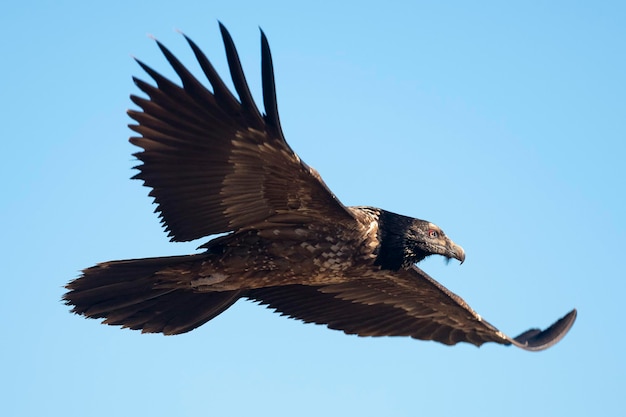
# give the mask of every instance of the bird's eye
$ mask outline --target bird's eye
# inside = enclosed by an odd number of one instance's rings
[[[430,229],[428,232],[429,237],[432,238],[436,238],[440,235],[439,234],[436,230]]]

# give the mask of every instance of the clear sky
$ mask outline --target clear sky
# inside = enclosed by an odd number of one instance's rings
[[[624,298],[626,108],[625,2],[505,2],[347,1],[230,1],[10,2],[0,12],[0,138],[2,146],[0,216],[2,228],[0,416],[141,416],[254,415],[258,416],[383,415],[406,416],[464,415],[553,416],[625,415],[626,380]],[[132,180],[135,148],[129,144],[129,93],[137,93],[130,76],[146,77],[132,59],[134,55],[169,76],[173,74],[149,34],[159,39],[194,70],[198,69],[178,29],[185,32],[204,49],[222,74],[227,69],[216,20],[230,28],[254,94],[260,102],[260,26],[267,34],[273,51],[280,113],[287,140],[305,161],[316,168],[345,205],[372,205],[437,223],[467,251],[464,265],[431,258],[420,266],[462,297],[485,318],[512,337],[532,326],[544,327],[576,306],[580,317],[567,337],[548,351],[532,353],[496,345],[452,347],[404,338],[360,338],[282,317],[244,300],[208,324],[181,336],[143,335],[72,315],[61,301],[63,286],[84,268],[106,260],[192,253],[201,242],[170,243],[158,222],[146,188]]]

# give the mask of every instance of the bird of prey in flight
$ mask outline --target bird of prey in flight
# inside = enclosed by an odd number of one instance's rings
[[[292,318],[362,336],[405,336],[452,345],[463,341],[479,346],[488,341],[529,350],[542,350],[555,344],[568,332],[577,317],[574,309],[545,330],[531,329],[512,339],[479,316],[464,300],[427,275],[416,263],[433,254],[464,262],[465,252],[434,223],[367,206],[347,207],[329,190],[318,173],[299,158],[284,138],[278,115],[272,61],[266,36],[261,31],[263,104],[266,112],[261,113],[252,98],[232,38],[224,26],[219,23],[236,97],[227,87],[205,55],[192,40],[185,36],[211,88],[196,78],[167,48],[157,41],[158,46],[180,79],[178,85],[138,60],[139,64],[154,81],[154,85],[134,78],[135,85],[146,95],[130,97],[138,109],[127,112],[136,123],[129,126],[136,134],[129,141],[143,150],[135,154],[141,163],[134,178],[144,181],[157,205],[159,216],[172,241],[190,241],[222,233],[202,246],[203,252],[197,254],[104,262],[84,270],[81,276],[68,284],[64,299],[74,312],[92,318],[103,318],[106,324],[171,335],[190,331],[219,315],[241,298],[256,301]]]

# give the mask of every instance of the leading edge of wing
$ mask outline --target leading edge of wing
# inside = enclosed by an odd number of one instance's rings
[[[446,296],[452,300],[451,307],[455,306],[450,312],[459,308],[475,318],[473,327],[479,324],[478,329],[484,334],[485,326],[491,335],[486,335],[488,340],[508,345],[509,344],[528,351],[539,351],[547,349],[560,341],[569,331],[576,319],[578,310],[574,309],[558,320],[545,330],[534,328],[528,330],[513,338],[504,334],[474,311],[462,298],[449,290],[431,277],[418,267],[414,265],[412,270],[424,279],[424,281],[434,286]]]
[[[510,344],[527,351],[539,351],[547,349],[560,341],[569,331],[575,322],[578,310],[574,309],[558,320],[545,330],[534,328],[528,330],[513,338],[504,334],[480,316],[460,297],[449,290],[416,266],[413,266],[412,270],[422,277],[426,281],[437,288],[454,302],[450,303],[461,309],[474,316],[476,324],[481,323],[481,327],[485,326],[492,335],[488,337],[493,341],[504,344]],[[480,330],[484,332],[484,327]]]

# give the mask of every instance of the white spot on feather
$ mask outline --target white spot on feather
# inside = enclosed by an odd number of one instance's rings
[[[214,273],[214,274],[204,277],[199,278],[191,281],[190,284],[192,288],[196,288],[200,287],[209,286],[222,282],[228,278],[227,274],[218,273]]]

